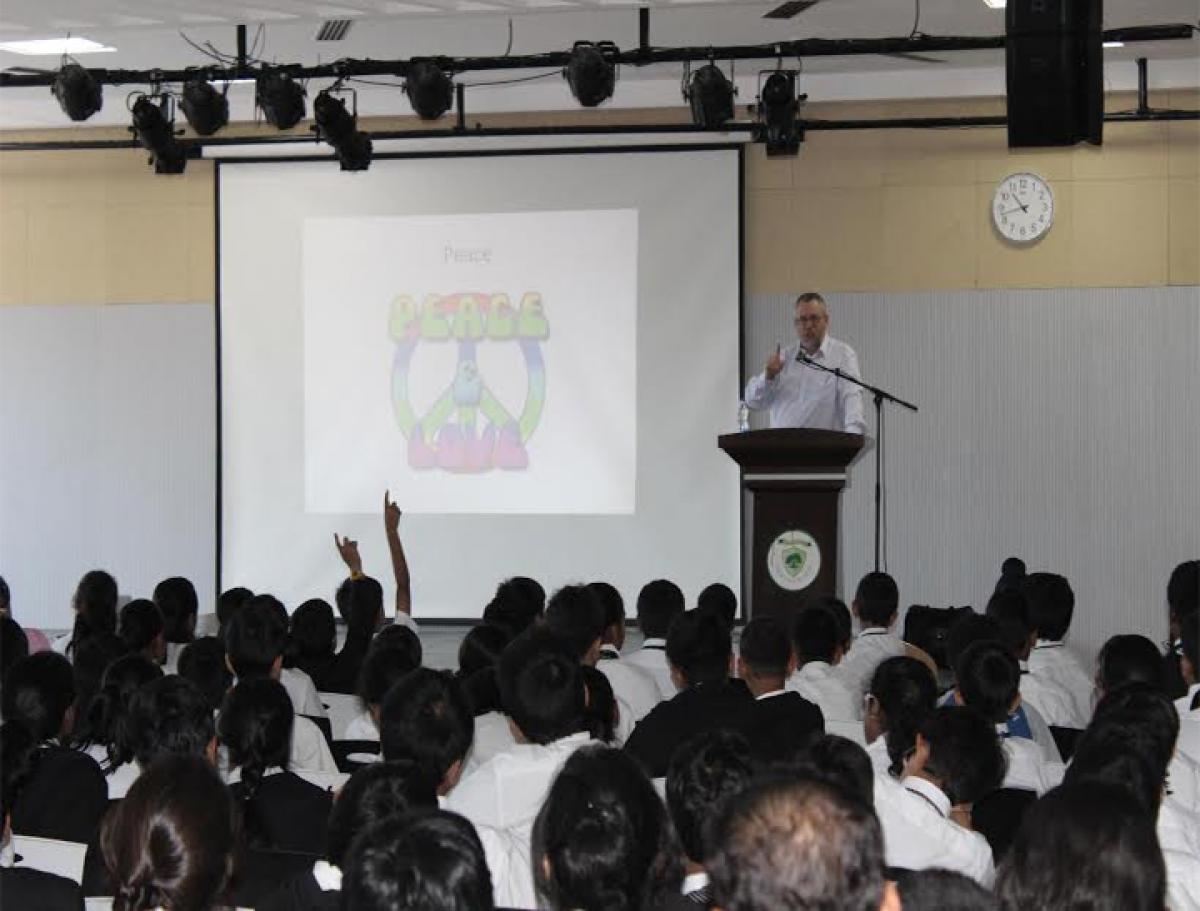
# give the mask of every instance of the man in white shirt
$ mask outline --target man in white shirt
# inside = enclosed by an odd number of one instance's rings
[[[938,867],[959,872],[990,888],[996,874],[991,849],[985,838],[971,829],[971,808],[974,802],[999,786],[1004,773],[1004,756],[993,728],[975,712],[954,707],[937,708],[917,736],[916,747],[899,781],[886,774],[875,776],[875,807],[883,828],[887,865],[915,870]]]
[[[545,623],[579,659],[583,665],[596,668],[608,678],[618,709],[618,719],[615,731],[617,745],[623,744],[637,723],[649,713],[659,701],[658,686],[645,670],[625,664],[620,658],[601,661],[601,651],[606,622],[605,607],[588,586],[574,585],[561,588],[550,597],[545,608]]]
[[[668,700],[674,697],[678,690],[672,678],[666,654],[666,638],[671,624],[685,609],[684,595],[678,586],[668,580],[660,579],[646,584],[639,593],[637,603],[637,617],[644,640],[641,648],[626,656],[625,661],[649,674],[657,684],[660,700]]]
[[[446,807],[496,834],[487,853],[498,905],[533,909],[537,904],[531,872],[530,841],[532,825],[555,776],[572,752],[590,740],[585,730],[585,694],[581,666],[552,632],[540,626],[526,631],[505,649],[497,668],[502,703],[517,743],[464,776],[447,796]]]
[[[843,657],[839,625],[832,612],[820,604],[804,608],[797,616],[793,628],[793,643],[798,667],[785,684],[787,689],[798,693],[819,707],[826,721],[853,721],[859,716],[858,700],[834,670]]]
[[[887,572],[868,572],[858,584],[851,609],[861,628],[848,653],[843,658],[834,672],[854,697],[855,720],[861,719],[862,698],[878,665],[888,658],[905,655],[922,660],[936,675],[936,665],[923,650],[907,643],[893,632],[898,615],[899,597],[897,584]]]
[[[1029,603],[1031,625],[1037,632],[1037,640],[1029,655],[1028,668],[1034,679],[1047,681],[1070,695],[1073,706],[1074,728],[1085,727],[1092,714],[1094,686],[1094,675],[1069,650],[1065,642],[1073,615],[1075,599],[1068,579],[1055,573],[1039,572],[1027,576],[1022,585],[1022,591]]]
[[[795,304],[794,321],[798,341],[782,349],[778,346],[767,362],[763,372],[751,378],[745,390],[745,402],[752,409],[770,408],[770,426],[774,428],[803,427],[843,431],[858,434],[866,432],[861,387],[800,360],[801,355],[815,364],[856,378],[860,376],[857,356],[850,346],[827,335],[829,316],[824,299],[814,291],[800,295]]]

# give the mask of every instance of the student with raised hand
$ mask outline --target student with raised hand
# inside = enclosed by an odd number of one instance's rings
[[[378,741],[380,712],[384,698],[393,685],[420,665],[420,657],[409,650],[384,644],[377,644],[370,649],[360,672],[357,695],[363,711],[349,722],[343,740]]]
[[[900,656],[886,659],[876,670],[865,698],[863,725],[868,754],[876,774],[899,778],[903,773],[904,760],[915,747],[918,733],[926,719],[936,708],[937,684],[927,667],[916,659]]]
[[[625,656],[626,661],[649,674],[658,686],[660,700],[671,700],[678,692],[666,654],[666,638],[673,621],[684,613],[685,603],[683,593],[675,583],[663,578],[647,583],[639,592],[636,609],[638,624],[643,636],[643,647]]]
[[[466,819],[452,812],[431,810],[388,821],[359,834],[349,850],[342,880],[342,911],[494,911],[493,893],[480,836]]]
[[[894,884],[887,883],[881,830],[874,813],[855,798],[834,787],[818,782],[781,778],[755,782],[735,800],[726,801],[713,822],[713,851],[707,862],[715,905],[723,911],[780,911],[784,909],[836,909],[842,911],[901,911]]]
[[[59,652],[47,651],[31,655],[15,663],[5,676],[0,694],[0,711],[5,721],[18,721],[27,728],[37,745],[34,771],[24,786],[12,812],[13,831],[22,834],[90,844],[94,837],[107,805],[107,787],[103,772],[93,758],[67,746],[74,725],[75,699],[74,679],[70,663]]]
[[[158,665],[162,665],[165,661],[167,649],[164,633],[165,627],[162,613],[152,600],[145,599],[133,599],[120,610],[117,633],[128,652],[138,654]]]
[[[593,745],[574,752],[556,776],[533,827],[531,864],[538,894],[552,911],[633,911],[659,907],[668,896],[677,894],[683,874],[673,831],[661,800],[637,763],[619,750]]]
[[[382,754],[385,762],[404,760],[415,762],[434,781],[439,797],[448,794],[461,779],[466,757],[472,746],[472,721],[470,712],[456,680],[449,673],[419,667],[403,677],[389,689],[380,707],[380,733]]]
[[[1074,703],[1076,717],[1085,721],[1091,713],[1092,678],[1086,669],[1087,665],[1072,653],[1066,642],[1075,606],[1075,596],[1067,579],[1061,575],[1045,572],[1036,572],[1025,577],[1021,589],[1029,604],[1031,625],[1037,632],[1038,639],[1030,653],[1028,664],[1030,672],[1034,677],[1050,681],[1069,693]]]
[[[270,596],[258,596],[232,614],[226,629],[224,639],[228,665],[239,682],[250,679],[270,679],[282,683],[284,679],[292,681],[296,692],[285,688],[297,716],[289,726],[292,731],[289,765],[293,769],[320,772],[337,772],[337,767],[325,738],[315,723],[298,710],[297,705],[308,708],[313,701],[320,705],[311,681],[300,672],[285,675],[282,660],[286,637],[286,611],[280,616],[282,605]]]
[[[1030,671],[1029,658],[1032,649],[1038,640],[1038,632],[1032,624],[1028,600],[1021,590],[1006,590],[995,593],[989,600],[985,613],[997,622],[1003,642],[1017,658],[1021,674],[1019,687],[1023,705],[1033,707],[1048,726],[1081,729],[1086,726],[1089,717],[1080,715],[1073,696],[1059,682],[1045,675],[1036,676]]]
[[[72,605],[75,616],[72,631],[53,640],[52,648],[72,660],[79,647],[90,637],[103,634],[111,636],[116,634],[118,591],[117,582],[110,574],[102,570],[91,570],[81,577],[72,599]]]
[[[984,640],[971,645],[960,655],[955,668],[956,685],[953,695],[953,704],[972,708],[993,724],[1002,736],[1002,743],[1008,766],[1003,787],[1033,791],[1040,795],[1048,789],[1046,763],[1059,763],[1061,759],[1050,738],[1050,748],[1034,740],[1030,733],[1013,734],[1013,722],[1022,704],[1019,689],[1020,672],[1017,660],[1001,642]],[[1027,710],[1026,716],[1032,724],[1040,720],[1035,712]]]
[[[874,805],[883,829],[888,866],[914,870],[939,867],[962,873],[989,888],[995,875],[992,851],[984,836],[972,830],[971,811],[974,803],[1000,786],[1004,773],[1005,760],[993,725],[970,708],[938,708],[923,721],[913,748],[906,756],[899,780],[887,775],[875,777]]]
[[[665,775],[671,755],[678,744],[694,736],[713,730],[741,730],[753,708],[754,698],[743,681],[731,678],[734,662],[730,634],[720,620],[706,613],[691,611],[678,616],[672,624],[666,640],[666,652],[677,693],[673,698],[656,706],[635,728],[625,745],[626,750],[640,761],[651,778]]]
[[[544,624],[573,651],[584,666],[594,668],[607,678],[617,703],[619,718],[615,734],[618,744],[624,743],[638,721],[645,717],[659,701],[657,685],[649,674],[620,660],[600,662],[604,636],[607,625],[607,616],[602,602],[586,585],[568,585],[556,591],[547,601]]]
[[[22,789],[33,773],[37,745],[32,734],[23,723],[9,720],[0,725],[0,835],[0,898],[6,908],[46,911],[84,911],[84,898],[79,885],[71,880],[42,871],[20,866],[12,841],[11,817]]]
[[[93,758],[105,773],[109,801],[123,797],[139,773],[126,733],[128,726],[127,716],[138,690],[164,676],[159,666],[143,655],[135,653],[124,656],[111,664],[105,671],[100,691],[92,701],[85,714],[77,723],[73,735],[73,745]]]
[[[834,612],[821,605],[811,605],[799,611],[794,620],[792,642],[797,666],[786,682],[786,689],[796,692],[817,706],[826,721],[853,721],[858,717],[859,711],[855,696],[836,672],[836,667],[843,657],[842,631]]]
[[[756,770],[749,743],[739,734],[718,730],[685,741],[674,753],[666,775],[666,803],[681,845],[685,874],[678,893],[667,897],[661,907],[662,911],[695,911],[712,906],[711,889],[705,863],[713,849],[708,823],[716,810],[745,789],[754,777]]]
[[[325,790],[302,779],[289,769],[289,752],[294,714],[291,702],[282,686],[275,680],[261,677],[240,680],[227,697],[218,719],[218,733],[221,744],[226,748],[233,781],[229,789],[242,810],[247,833],[253,846],[274,850],[298,851],[319,854],[324,846],[326,822],[330,807],[330,795]]]
[[[502,856],[489,852],[489,861],[495,880],[497,898],[504,906],[533,907],[535,903],[532,876],[528,861],[532,824],[555,775],[575,750],[587,743],[585,691],[580,663],[553,633],[537,625],[515,639],[500,658],[499,677],[502,704],[513,731],[515,744],[463,776],[447,797],[446,808],[462,814],[478,826],[485,826],[496,832],[506,846]]]
[[[166,649],[164,664],[170,674],[175,672],[180,651],[195,639],[199,609],[197,592],[191,581],[183,577],[169,577],[156,584],[153,593],[153,602],[160,609],[164,622],[164,634]]]
[[[745,683],[756,701],[748,710],[739,729],[750,743],[756,759],[763,764],[787,760],[798,754],[813,740],[823,735],[825,728],[823,715],[817,706],[796,692],[785,689],[785,682],[795,670],[795,661],[785,626],[772,616],[753,618],[745,627],[741,636],[736,668],[738,677]]]
[[[225,893],[233,868],[233,856],[238,833],[237,816],[219,776],[210,764],[197,757],[169,756],[149,767],[105,821],[101,838],[104,861],[116,889],[113,911],[214,911],[225,906]]]
[[[434,780],[415,763],[407,760],[396,760],[364,767],[352,774],[338,794],[330,813],[324,855],[311,869],[287,881],[257,907],[257,911],[337,911],[341,903],[341,887],[346,857],[355,835],[417,810],[433,810],[438,808]]]
[[[861,720],[861,700],[877,666],[889,657],[908,655],[924,662],[933,670],[937,667],[924,651],[903,641],[894,631],[899,609],[899,592],[895,580],[887,573],[875,571],[867,574],[860,580],[851,607],[852,613],[859,623],[860,629],[849,652],[837,666],[837,674],[855,698],[856,712],[853,720]]]
[[[1056,788],[1032,806],[1023,819],[1017,838],[998,870],[995,892],[1004,911],[1163,911],[1166,899],[1166,872],[1152,823],[1125,789],[1090,782]]]
[[[394,622],[419,631],[412,617],[411,578],[406,556],[399,532],[399,524],[402,513],[397,504],[391,500],[389,492],[385,491],[383,507],[384,526],[395,583]],[[336,548],[350,574],[348,582],[368,578],[363,574],[361,558],[358,549],[358,542],[334,534]],[[339,609],[348,623],[352,620],[339,602]],[[380,601],[380,612],[376,627],[381,623],[383,618],[382,601]],[[361,643],[355,642],[356,647],[361,647]],[[348,654],[347,661],[353,657]]]

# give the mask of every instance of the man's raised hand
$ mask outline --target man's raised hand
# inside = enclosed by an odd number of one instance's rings
[[[781,356],[781,349],[779,344],[777,343],[776,349],[767,361],[765,369],[767,379],[774,379],[781,371],[783,367],[783,362]]]

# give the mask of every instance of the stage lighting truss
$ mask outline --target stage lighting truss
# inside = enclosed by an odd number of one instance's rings
[[[179,102],[179,106],[192,129],[200,136],[211,136],[229,123],[229,104],[226,95],[228,88],[227,82],[224,90],[219,90],[202,76],[197,75],[183,84]]]
[[[369,136],[357,128],[357,95],[352,89],[343,89],[339,83],[318,93],[314,101],[313,108],[315,124],[313,128],[319,138],[332,147],[339,161],[341,169],[345,171],[359,171],[368,169],[372,156],[372,142]],[[349,95],[353,106],[348,110],[344,99],[339,95]]]
[[[692,72],[689,64],[685,64],[682,95],[689,104],[694,125],[707,129],[718,128],[734,118],[734,100],[737,90],[732,80],[713,61],[709,63]],[[731,63],[731,77],[733,71]]]
[[[423,120],[431,121],[439,118],[453,106],[454,84],[449,74],[435,61],[426,59],[414,59],[409,66],[403,90],[408,96],[414,112]]]
[[[73,121],[84,121],[102,109],[103,99],[102,85],[88,70],[68,56],[64,55],[62,64],[55,77],[51,90],[64,113]]]
[[[755,140],[765,143],[767,156],[796,155],[803,137],[803,131],[799,122],[799,112],[802,103],[807,100],[807,95],[797,95],[796,86],[799,71],[780,68],[770,71],[760,71],[756,114],[757,124],[755,132]]]
[[[305,101],[306,91],[303,85],[284,70],[267,70],[256,76],[256,103],[267,122],[281,130],[291,129],[305,117]]]
[[[186,152],[177,140],[174,121],[174,100],[171,94],[156,91],[149,95],[141,93],[132,94],[127,102],[132,114],[132,125],[130,129],[140,143],[150,154],[150,162],[157,174],[182,174],[186,166]]]
[[[573,95],[580,105],[587,107],[595,107],[610,99],[614,92],[617,70],[616,60],[620,52],[612,41],[591,42],[578,40],[574,45],[563,73]]]

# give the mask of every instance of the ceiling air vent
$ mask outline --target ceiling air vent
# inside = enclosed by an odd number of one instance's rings
[[[353,23],[351,19],[331,19],[323,22],[320,27],[316,35],[316,41],[340,41],[344,39],[348,33]]]
[[[820,0],[788,0],[775,8],[764,14],[762,18],[775,19],[790,19],[803,12],[820,2]]]

